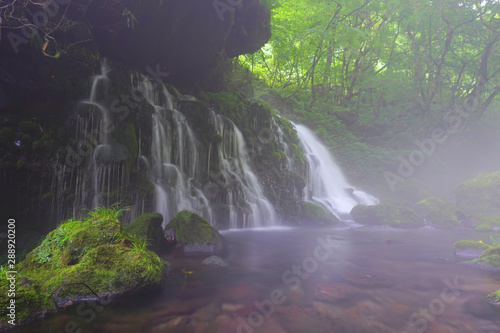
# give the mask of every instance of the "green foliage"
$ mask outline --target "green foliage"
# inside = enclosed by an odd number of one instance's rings
[[[494,73],[500,66],[500,58],[494,56],[500,46],[500,41],[497,37],[500,26],[498,3],[494,1],[479,4],[467,1],[458,7],[453,1],[414,2],[388,1],[317,1],[291,0],[279,3],[272,7],[272,37],[268,44],[254,54],[239,56],[238,63],[254,75],[252,83],[257,97],[264,99],[272,105],[293,115],[296,120],[314,128],[348,170],[350,178],[374,181],[376,175],[397,164],[402,149],[414,149],[414,138],[430,134],[429,130],[439,126],[448,132],[456,132],[496,111],[494,105],[498,105],[500,77]],[[457,125],[455,110],[469,112]],[[475,104],[471,111],[464,104],[473,100]],[[478,80],[485,75],[492,80]]]
[[[496,247],[500,246],[500,238],[493,237],[493,235],[490,235],[490,240],[491,246]]]
[[[108,207],[103,206],[99,205],[94,209],[89,211],[88,217],[84,220],[87,222],[96,223],[101,221],[110,220],[118,220],[121,215],[126,211],[130,209],[130,207],[119,208],[120,203],[116,203]]]

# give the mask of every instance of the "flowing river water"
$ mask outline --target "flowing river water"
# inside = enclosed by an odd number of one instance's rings
[[[222,233],[228,241],[228,250],[223,256],[229,264],[226,268],[201,265],[204,256],[165,256],[173,268],[163,290],[152,294],[134,296],[113,304],[84,303],[67,308],[63,311],[42,321],[19,329],[18,332],[90,333],[163,332],[218,332],[314,333],[318,332],[363,333],[489,333],[500,332],[500,313],[490,307],[485,300],[489,293],[500,289],[500,274],[483,271],[462,265],[453,252],[454,241],[467,239],[488,241],[490,235],[469,230],[438,230],[427,227],[413,230],[399,230],[382,227],[358,227],[350,225],[338,228],[280,228],[229,230]]]

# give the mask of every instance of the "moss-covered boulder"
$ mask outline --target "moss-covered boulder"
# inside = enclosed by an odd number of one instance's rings
[[[457,257],[465,259],[474,259],[478,258],[483,254],[485,250],[491,248],[491,246],[480,241],[466,240],[457,241],[454,245],[454,253]]]
[[[171,229],[175,229],[175,239],[177,243],[175,249],[182,252],[206,253],[219,252],[224,248],[226,244],[225,238],[213,227],[209,223],[208,221],[195,213],[187,210],[183,210],[176,215],[165,227],[165,230]]]
[[[147,243],[147,248],[152,251],[159,253],[163,252],[165,249],[165,245],[164,232],[162,226],[163,219],[163,215],[157,212],[147,213],[139,216],[135,219],[128,225],[125,227],[125,231],[133,235],[138,236],[144,239]]]
[[[309,224],[328,225],[340,223],[340,220],[330,213],[324,208],[314,203],[305,201],[302,202],[301,213],[298,221],[302,224]]]
[[[485,250],[482,255],[478,258],[470,261],[467,264],[474,266],[474,267],[489,271],[500,272],[500,245],[495,247],[491,247]]]
[[[451,228],[460,226],[461,222],[459,218],[465,218],[465,215],[458,210],[453,203],[445,199],[437,197],[429,197],[418,202],[415,206],[415,211],[424,218],[427,224],[440,228]]]
[[[472,179],[470,179],[461,183],[455,187],[454,191],[458,206],[469,213],[495,213],[500,212],[500,191],[500,171],[492,173],[482,174]]]
[[[361,205],[357,205],[352,209],[350,213],[355,222],[367,225],[387,225],[392,227],[405,228],[413,228],[420,227],[424,225],[423,219],[418,216],[413,209],[382,203],[380,204],[371,206]]]
[[[497,308],[500,308],[500,290],[496,290],[498,291],[492,293],[487,296],[487,302]]]
[[[474,226],[476,231],[482,231],[487,232],[495,230],[500,229],[500,215],[473,215],[469,217],[468,218],[468,222],[473,226]]]
[[[16,303],[18,307],[16,314],[16,324],[56,310],[59,305],[90,299],[101,299],[136,293],[160,287],[166,275],[167,265],[153,252],[146,249],[146,243],[141,239],[130,235],[124,231],[116,215],[106,213],[101,209],[98,213],[93,212],[83,221],[72,220],[62,224],[46,236],[42,243],[27,255],[24,261],[17,265],[19,287],[16,293]],[[8,292],[9,282],[5,279],[0,279],[0,316],[2,325],[6,324],[7,307],[9,303]],[[5,268],[1,275],[5,276]]]

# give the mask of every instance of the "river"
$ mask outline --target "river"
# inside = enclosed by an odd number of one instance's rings
[[[233,230],[222,232],[228,241],[228,249],[224,257],[229,263],[228,268],[200,265],[203,256],[164,256],[174,266],[163,290],[154,294],[130,297],[120,302],[107,305],[84,303],[79,306],[73,306],[40,322],[21,328],[17,332],[65,332],[78,333],[175,332],[230,333],[234,332],[305,333],[414,333],[418,332],[435,333],[487,333],[500,332],[500,314],[488,306],[485,300],[488,293],[500,289],[500,275],[471,268],[460,264],[460,260],[454,257],[453,248],[454,241],[466,239],[489,241],[489,235],[469,230],[437,230],[429,227],[411,230],[399,230],[382,227],[347,227],[337,228],[276,228]]]

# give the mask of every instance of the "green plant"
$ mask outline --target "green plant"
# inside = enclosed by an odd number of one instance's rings
[[[134,235],[130,234],[129,237],[131,241],[132,246],[135,251],[143,251],[147,249],[148,244],[147,240],[139,236]]]
[[[494,247],[500,246],[500,238],[498,238],[498,239],[494,237],[491,234],[490,237],[491,245]]]
[[[92,222],[94,223],[99,221],[112,220],[116,220],[126,211],[130,209],[130,207],[126,206],[122,208],[118,208],[121,203],[116,203],[108,207],[105,207],[101,205],[97,206],[94,210],[89,210],[88,216],[85,220],[85,222]]]

